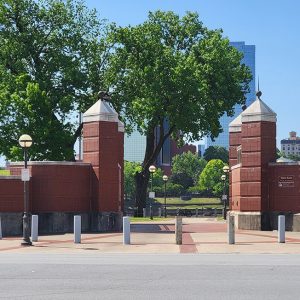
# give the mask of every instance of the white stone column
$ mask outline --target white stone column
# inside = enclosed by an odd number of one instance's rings
[[[123,244],[126,245],[130,244],[130,218],[128,217],[123,217]]]
[[[38,240],[38,215],[32,215],[31,222],[31,237],[33,242],[37,242]]]
[[[278,218],[278,242],[281,243],[285,243],[285,216],[283,215],[279,215]]]
[[[228,243],[231,244],[235,244],[235,227],[234,216],[228,214],[227,216],[227,220],[228,236]]]
[[[1,220],[1,216],[0,218],[0,238],[1,240],[3,236],[2,235],[2,229]]]
[[[74,218],[74,243],[81,243],[81,216],[79,215],[75,215]]]
[[[181,245],[182,243],[182,216],[176,216],[175,221],[175,229],[176,243],[177,245]]]

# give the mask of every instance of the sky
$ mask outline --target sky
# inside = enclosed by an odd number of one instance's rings
[[[300,28],[300,0],[250,0],[147,0],[135,0],[131,1],[121,0],[85,0],[86,4],[90,9],[95,8],[98,12],[100,17],[121,26],[136,25],[145,21],[149,11],[161,10],[166,11],[172,11],[182,16],[188,11],[196,11],[204,25],[210,29],[223,29],[223,35],[231,41],[245,41],[246,45],[256,45],[256,75],[259,76],[260,88],[262,92],[262,100],[277,113],[277,145],[280,149],[280,140],[288,137],[288,133],[293,130],[300,134],[299,112],[300,104],[300,40],[299,36]],[[0,160],[0,166],[4,162]]]
[[[231,41],[245,41],[246,45],[256,45],[256,76],[259,76],[260,88],[262,92],[262,100],[277,113],[277,144],[280,148],[280,140],[288,137],[290,131],[296,131],[300,135],[299,111],[300,105],[300,40],[299,36],[300,28],[300,0],[288,0],[284,1],[278,0],[189,0],[138,0],[129,1],[113,0],[88,0],[86,2],[89,8],[96,8],[101,18],[104,18],[121,26],[134,25],[144,22],[147,18],[148,12],[157,10],[172,11],[182,16],[188,11],[196,11],[204,25],[210,29],[223,29],[223,35]]]

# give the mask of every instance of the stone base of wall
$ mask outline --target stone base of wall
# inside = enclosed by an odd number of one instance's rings
[[[81,215],[82,232],[103,232],[122,231],[122,213],[112,212],[104,212],[82,213],[72,213],[52,212],[50,213],[42,213],[38,214],[39,218],[39,234],[68,233],[72,233],[73,231],[74,215]],[[8,236],[15,236],[23,234],[22,227],[22,217],[23,213],[0,213],[3,237]]]
[[[294,214],[290,212],[258,212],[242,212],[230,211],[229,214],[235,216],[235,226],[237,229],[252,230],[268,230],[270,231],[278,229],[278,215],[285,215],[285,225],[286,231],[293,231],[300,232],[300,214]]]
[[[261,225],[262,217],[260,212],[242,212],[230,211],[229,214],[233,216],[234,216],[235,223],[235,227],[238,229],[251,230],[261,230],[262,226]]]
[[[285,225],[286,231],[294,231],[299,232],[300,230],[300,214],[294,214],[290,212],[274,212],[270,213],[271,217],[270,218],[272,230],[277,230],[278,228],[278,216],[281,215],[285,215]]]

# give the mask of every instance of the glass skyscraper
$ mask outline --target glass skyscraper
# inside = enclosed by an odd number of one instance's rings
[[[244,64],[250,68],[253,78],[251,82],[249,83],[250,91],[246,96],[246,102],[247,108],[255,99],[255,45],[246,45],[245,42],[231,42],[230,45],[234,47],[238,50],[243,53],[244,57],[242,61]],[[237,117],[242,111],[240,104],[235,107],[235,115],[232,117],[228,117],[225,113],[220,119],[220,123],[223,129],[223,130],[215,140],[214,142],[208,137],[205,138],[205,147],[214,146],[220,146],[224,147],[228,149],[229,145],[229,123]]]
[[[136,129],[129,137],[125,133],[124,140],[124,159],[127,161],[138,162],[142,162],[144,159],[145,152],[146,146],[146,137],[141,135]]]

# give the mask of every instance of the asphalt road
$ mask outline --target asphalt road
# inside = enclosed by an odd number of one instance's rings
[[[234,254],[230,255],[172,254],[168,255],[138,254],[92,254],[88,252],[84,255],[71,254],[0,254],[0,299],[160,299],[256,299],[300,299],[300,255],[248,255]]]

